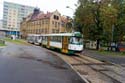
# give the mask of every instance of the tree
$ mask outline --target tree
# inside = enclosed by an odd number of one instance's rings
[[[76,29],[80,31],[84,34],[84,38],[87,39],[92,40],[96,40],[97,42],[97,47],[95,48],[99,49],[99,45],[101,40],[107,41],[108,42],[117,41],[122,41],[125,34],[125,0],[79,0],[78,3],[79,6],[78,7],[76,10],[75,14],[76,28]]]
[[[72,18],[67,16],[67,17],[66,30],[68,32],[72,32],[73,28],[74,28],[73,23],[73,19]]]
[[[83,24],[84,29],[83,32],[87,32],[88,33],[84,34],[86,38],[87,37],[89,39],[95,40],[97,41],[97,45],[96,49],[99,49],[99,46],[103,31],[103,29],[101,19],[101,15],[100,10],[101,6],[100,8],[101,4],[100,1],[96,0],[98,1],[92,0],[79,0],[79,6],[76,11],[75,15],[77,16],[75,18],[77,23],[78,21],[82,26]]]
[[[114,32],[115,32],[114,36],[115,34],[115,40],[118,42],[123,41],[124,38],[123,38],[125,34],[125,0],[117,0],[117,2],[114,0],[114,3],[117,4],[118,4],[118,10],[117,23],[115,24],[115,28],[116,27]]]

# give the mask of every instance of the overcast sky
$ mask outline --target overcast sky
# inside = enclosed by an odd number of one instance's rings
[[[5,1],[12,2],[20,4],[27,5],[40,8],[42,12],[43,11],[45,12],[50,11],[51,12],[56,10],[56,9],[63,15],[67,15],[72,17],[73,15],[73,9],[74,11],[76,7],[73,5],[77,3],[77,0],[0,0],[0,19],[2,19],[3,12],[2,14],[3,10],[3,2]],[[65,8],[67,7],[65,6],[70,6],[72,9]]]

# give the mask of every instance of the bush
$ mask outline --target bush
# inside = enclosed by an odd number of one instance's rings
[[[0,44],[5,44],[5,41],[1,39],[0,40]]]

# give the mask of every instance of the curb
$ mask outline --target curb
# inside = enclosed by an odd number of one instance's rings
[[[0,46],[0,49],[2,49],[6,47],[7,46]]]
[[[120,65],[109,61],[105,61],[105,63],[108,63],[114,65],[118,67],[123,67]],[[85,56],[85,57],[90,58],[97,61],[104,63],[104,61],[99,60],[101,59],[94,58],[87,56]],[[84,54],[81,54],[77,56],[83,55],[84,56]],[[85,55],[87,55],[86,53]]]
[[[70,67],[81,79],[86,83],[92,83],[88,81],[85,77],[83,78],[80,73],[75,70],[72,65],[67,62],[64,60],[59,56],[69,67],[70,65]],[[58,55],[57,54],[57,56],[58,56]]]
[[[56,54],[59,58],[65,62],[71,69],[72,71],[76,73],[76,75],[78,75],[83,82],[84,83],[92,83],[89,81],[78,72],[73,68],[73,66],[66,61],[60,57],[61,55],[62,54],[58,54],[52,51],[48,50],[49,51],[52,53]],[[67,54],[67,56],[68,56],[68,55]]]

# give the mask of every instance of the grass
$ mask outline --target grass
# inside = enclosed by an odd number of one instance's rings
[[[125,56],[125,52],[118,52],[106,51],[95,51],[98,53],[102,55],[115,56]]]
[[[1,44],[0,42],[0,47],[3,46],[7,46],[5,44]]]
[[[3,39],[0,39],[0,47],[5,46],[6,46],[6,45]]]
[[[16,44],[29,45],[25,40],[19,39],[13,40],[9,38],[5,38],[4,40],[8,42],[15,43]]]

